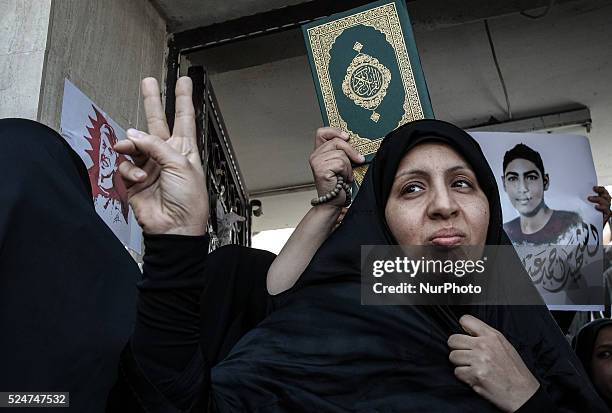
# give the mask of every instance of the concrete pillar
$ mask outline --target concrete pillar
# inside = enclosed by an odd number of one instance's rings
[[[13,117],[19,117],[31,119],[37,119],[40,92],[49,24],[49,19],[52,0],[0,0],[0,118]]]
[[[133,127],[143,128],[144,115],[140,101],[139,80],[152,75],[161,81],[165,71],[164,55],[166,50],[166,23],[148,0],[0,0],[0,117],[19,117],[37,120],[59,131],[64,79],[67,78],[95,102],[124,128]]]

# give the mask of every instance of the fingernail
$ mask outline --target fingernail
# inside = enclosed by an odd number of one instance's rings
[[[348,133],[343,131],[342,133],[341,131],[341,136],[344,138],[348,139],[349,137]]]
[[[134,176],[138,179],[141,179],[145,177],[146,175],[146,173],[144,171],[138,170],[134,172]]]
[[[365,162],[365,156],[361,154],[360,153],[360,157],[359,158],[361,162]]]
[[[145,136],[145,133],[135,129],[131,128],[126,132],[129,137],[136,138],[136,139],[141,138]]]

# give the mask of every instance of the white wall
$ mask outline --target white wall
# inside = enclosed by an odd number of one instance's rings
[[[256,217],[252,216],[252,230],[253,234],[261,231],[285,228],[292,228],[296,226],[301,218],[311,209],[310,200],[318,195],[314,189],[303,191],[265,196],[258,196],[251,199],[259,199],[262,203],[263,216]]]

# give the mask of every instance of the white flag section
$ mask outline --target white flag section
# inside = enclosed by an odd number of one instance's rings
[[[66,79],[64,85],[64,92],[60,126],[62,135],[83,160],[88,171],[92,190],[95,209],[99,215],[124,245],[141,254],[142,232],[128,204],[127,190],[118,171],[118,165],[127,158],[113,150],[113,146],[117,141],[125,138],[125,131],[82,92]]]
[[[600,245],[602,236],[602,215],[586,197],[594,194],[593,187],[598,183],[590,147],[587,137],[561,134],[475,132],[470,133],[479,143],[497,180],[503,213],[504,229],[510,238],[534,284],[549,307],[556,310],[603,310],[604,297],[603,284],[603,251]]]

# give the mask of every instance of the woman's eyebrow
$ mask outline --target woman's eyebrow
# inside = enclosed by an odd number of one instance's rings
[[[612,342],[608,342],[608,343],[601,344],[596,347],[596,351],[605,350],[611,350],[612,348]]]
[[[445,172],[447,173],[451,173],[463,170],[470,171],[472,170],[467,166],[465,165],[457,165],[447,169]]]
[[[411,169],[405,170],[397,174],[394,178],[398,178],[407,175],[414,175],[427,176],[431,175],[431,171],[426,170],[417,168],[413,168]],[[455,165],[445,170],[444,173],[447,174],[462,170],[471,171],[469,167],[465,165]]]
[[[424,171],[426,170],[416,168],[412,168],[412,169],[405,170],[398,173],[394,178],[398,178],[407,175],[415,175],[428,176],[430,172]]]

